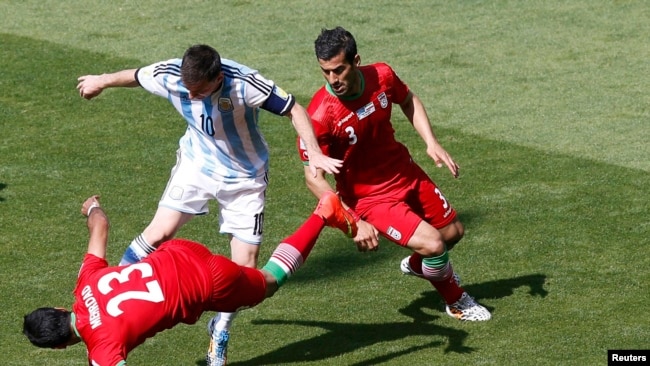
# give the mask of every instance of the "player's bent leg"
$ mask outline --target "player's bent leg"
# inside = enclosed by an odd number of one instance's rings
[[[453,269],[443,239],[443,234],[423,221],[418,227],[406,245],[417,252],[401,261],[400,268],[403,273],[417,276],[428,280],[436,289],[446,302],[446,313],[456,319],[470,321],[482,321],[489,320],[491,316],[488,310],[479,304],[460,287],[460,281]]]

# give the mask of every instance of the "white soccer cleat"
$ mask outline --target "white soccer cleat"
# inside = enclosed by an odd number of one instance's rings
[[[409,275],[419,277],[423,277],[422,274],[419,274],[413,271],[410,265],[409,260],[410,256],[407,256],[402,260],[400,264],[400,268],[401,272],[405,275]]]
[[[229,336],[229,332],[226,330],[215,331],[213,322],[210,322],[208,326],[211,336],[209,348],[208,352],[206,356],[206,366],[225,366],[227,363],[227,351]]]
[[[479,304],[470,296],[464,291],[462,295],[454,304],[446,306],[446,313],[450,316],[459,320],[468,321],[488,321],[491,317],[491,313],[486,308]]]
[[[214,329],[218,320],[219,316],[217,315],[216,315],[208,321],[207,328],[208,336],[210,336],[211,337],[214,331]]]

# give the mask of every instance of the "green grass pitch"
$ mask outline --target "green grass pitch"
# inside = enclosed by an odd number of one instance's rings
[[[460,323],[444,315],[441,297],[424,281],[399,274],[399,262],[409,252],[383,240],[377,253],[358,253],[352,242],[335,230],[325,230],[306,265],[273,297],[256,308],[243,311],[235,321],[230,344],[229,365],[607,365],[607,349],[649,349],[650,317],[644,307],[650,302],[650,43],[650,7],[643,1],[359,1],[152,1],[0,1],[0,222],[0,352],[6,365],[85,365],[85,350],[80,344],[62,352],[33,348],[21,333],[23,315],[38,306],[70,306],[77,271],[86,247],[87,232],[78,207],[88,195],[99,193],[112,222],[108,260],[116,264],[124,248],[150,221],[175,159],[174,151],[186,125],[167,102],[142,90],[108,90],[91,102],[79,97],[75,88],[77,76],[140,66],[180,55],[191,43],[210,43],[224,56],[258,69],[305,104],[323,81],[313,53],[313,42],[322,27],[346,26],[356,37],[363,62],[389,62],[424,102],[439,139],[461,166],[461,177],[456,180],[427,160],[422,142],[402,115],[394,114],[395,129],[420,164],[433,176],[466,225],[466,236],[450,255],[466,289],[493,312],[493,320],[482,324]],[[288,121],[262,112],[261,124],[272,151],[265,240],[259,262],[264,263],[277,243],[301,224],[316,203],[304,185],[302,167],[295,151],[295,134]],[[204,365],[207,313],[195,326],[179,326],[148,341],[129,356],[129,365]],[[228,254],[226,237],[219,236],[215,213],[191,221],[178,235],[203,242],[217,252]]]

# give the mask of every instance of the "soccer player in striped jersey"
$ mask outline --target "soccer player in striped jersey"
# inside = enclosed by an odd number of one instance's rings
[[[358,233],[354,240],[360,251],[377,250],[379,233],[394,243],[412,250],[412,254],[403,260],[400,266],[403,273],[417,276],[430,282],[445,300],[447,314],[460,320],[481,321],[490,319],[491,313],[468,295],[460,285],[447,253],[463,236],[464,228],[456,216],[456,212],[439,188],[412,158],[407,148],[395,139],[391,118],[393,103],[398,106],[426,144],[426,152],[438,167],[446,165],[453,176],[458,177],[459,167],[436,138],[422,102],[386,63],[378,63],[361,66],[354,36],[342,27],[328,30],[324,28],[315,42],[315,51],[326,85],[315,93],[307,109],[310,116],[322,151],[331,157],[343,160],[343,165],[335,176],[336,187],[344,203],[357,220]],[[311,172],[311,156],[303,141],[299,140],[299,153],[304,162],[307,187],[318,198],[332,189],[321,169],[315,177]]]
[[[231,258],[236,264],[256,268],[263,231],[265,195],[268,180],[269,148],[258,126],[260,109],[290,118],[297,133],[305,143],[312,159],[311,172],[315,176],[318,168],[330,173],[337,173],[342,161],[324,155],[318,145],[306,111],[291,95],[253,69],[228,59],[222,59],[215,49],[206,45],[196,45],[187,49],[182,59],[172,59],[136,69],[128,69],[109,74],[80,76],[77,87],[81,96],[87,99],[95,98],[106,88],[140,86],[149,92],[167,99],[181,115],[187,124],[185,134],[180,138],[176,164],[151,222],[132,242],[123,255],[121,264],[135,263],[154,251],[157,246],[173,237],[179,229],[196,215],[208,214],[208,200],[217,200],[219,207],[220,233],[230,236]],[[219,337],[219,353],[225,355],[231,323],[235,314],[222,313],[210,321],[209,328],[213,333],[211,343]],[[215,361],[214,365],[225,364]]]
[[[181,323],[194,324],[205,311],[234,311],[240,308],[255,306],[270,296],[305,262],[324,226],[337,227],[350,236],[355,234],[356,228],[354,220],[344,208],[335,192],[328,192],[319,202],[314,212],[295,232],[280,243],[265,266],[261,270],[237,265],[226,257],[214,255],[202,244],[182,239],[173,239],[162,244],[159,249],[138,263],[122,266],[109,267],[106,258],[109,221],[96,196],[91,196],[82,204],[81,213],[88,218],[86,222],[89,233],[88,249],[79,272],[71,311],[60,308],[39,308],[24,317],[23,332],[34,345],[45,348],[65,348],[69,345],[85,342],[90,366],[124,366],[129,352],[155,334]]]

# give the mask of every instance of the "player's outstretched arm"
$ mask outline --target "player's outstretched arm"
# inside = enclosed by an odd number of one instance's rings
[[[100,205],[98,195],[94,195],[85,200],[85,201],[82,205],[81,214],[87,217],[87,225],[89,233],[89,239],[87,252],[101,258],[106,258],[106,251],[108,240],[108,235],[110,224],[108,218]]]
[[[400,106],[404,114],[413,125],[415,129],[427,145],[427,153],[439,168],[446,165],[452,175],[456,178],[459,176],[459,166],[445,149],[441,145],[438,141],[434,133],[429,119],[423,104],[417,96],[411,92],[404,102]]]
[[[78,83],[77,88],[81,97],[87,99],[91,99],[97,96],[105,89],[111,87],[134,87],[139,86],[135,76],[137,69],[128,69],[113,73],[97,75],[90,75],[80,76],[78,79]]]

